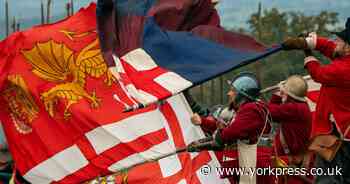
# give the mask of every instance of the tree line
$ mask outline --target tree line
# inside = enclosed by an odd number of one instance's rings
[[[247,21],[249,29],[239,28],[231,29],[231,31],[240,32],[251,36],[260,42],[268,46],[275,44],[281,43],[287,38],[297,36],[301,33],[313,32],[314,30],[319,35],[328,37],[331,36],[331,31],[340,30],[338,26],[339,22],[338,13],[335,12],[323,11],[316,15],[307,15],[302,12],[291,11],[285,12],[281,11],[276,8],[261,10],[261,5],[259,5],[258,11],[250,15]],[[263,88],[273,85],[285,79],[289,76],[294,74],[307,75],[303,62],[304,57],[303,53],[299,51],[285,52],[283,51],[268,57],[258,62],[230,72],[224,75],[214,79],[192,89],[191,92],[196,100],[207,106],[226,103],[227,99],[226,94],[228,87],[225,81],[231,78],[241,71],[247,71],[254,72],[258,77],[262,84]],[[316,53],[316,57],[321,58],[322,62],[326,63],[329,61],[326,58]]]

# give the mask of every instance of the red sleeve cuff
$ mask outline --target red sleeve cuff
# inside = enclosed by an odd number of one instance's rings
[[[212,133],[217,129],[216,122],[216,121],[212,116],[208,116],[206,117],[202,117],[201,120],[201,127],[205,132]]]

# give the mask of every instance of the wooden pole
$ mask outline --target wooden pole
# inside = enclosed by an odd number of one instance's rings
[[[52,0],[47,0],[47,13],[46,17],[47,15],[46,19],[46,23],[49,23],[50,21],[50,13]]]
[[[5,3],[5,20],[6,24],[5,22],[6,26],[6,36],[10,35],[9,34],[9,12],[8,1],[6,0]]]
[[[68,18],[71,14],[71,9],[70,11],[71,7],[71,4],[70,3],[66,3],[66,8],[67,16]]]
[[[70,15],[72,16],[74,13],[74,5],[73,0],[71,0],[70,3],[70,11],[71,9]]]
[[[45,22],[44,8],[44,5],[42,0],[41,3],[41,24],[44,24]]]
[[[16,32],[16,19],[17,18],[13,17],[13,21],[11,26],[12,28],[12,32]]]
[[[258,40],[261,41],[262,37],[262,32],[261,28],[262,24],[261,23],[261,19],[262,7],[261,2],[259,2],[258,7],[258,14],[257,12],[258,16],[257,18],[258,20]],[[254,65],[256,73],[257,79],[257,80],[261,82],[262,81],[261,72],[261,65],[260,61],[259,61],[254,64]]]

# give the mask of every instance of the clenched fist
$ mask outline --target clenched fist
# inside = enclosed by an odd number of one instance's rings
[[[202,121],[201,122],[201,117],[196,113],[191,117],[191,121],[193,124],[199,126],[197,125],[201,125]]]

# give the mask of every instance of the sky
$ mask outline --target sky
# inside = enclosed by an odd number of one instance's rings
[[[324,10],[338,12],[341,24],[343,26],[348,15],[350,16],[349,12],[350,6],[350,0],[220,0],[220,4],[216,5],[221,18],[223,27],[234,28],[242,27],[247,28],[247,20],[251,14],[257,11],[259,2],[261,2],[263,9],[275,7],[282,11],[299,11],[309,15],[315,15]],[[48,0],[8,0],[10,9],[10,19],[14,16],[22,23],[26,23],[21,27],[29,27],[35,24],[40,24],[40,5],[41,1],[45,2]],[[54,21],[63,18],[65,14],[65,5],[69,0],[52,0],[53,2],[52,14]],[[0,0],[0,40],[4,38],[5,26],[5,15],[5,0]],[[90,3],[97,0],[74,0],[74,10],[76,11],[81,7],[86,6]]]

